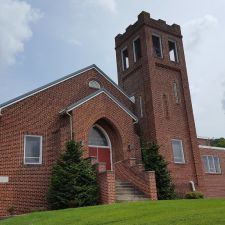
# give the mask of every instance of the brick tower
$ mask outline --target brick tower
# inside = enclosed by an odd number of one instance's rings
[[[201,161],[197,141],[195,126],[191,101],[187,73],[180,26],[175,24],[171,25],[167,25],[165,21],[151,19],[148,12],[143,12],[138,16],[138,20],[135,24],[128,26],[125,33],[117,35],[115,39],[116,45],[116,53],[119,85],[131,96],[135,97],[136,108],[135,112],[139,119],[139,129],[140,135],[147,141],[155,141],[161,146],[160,150],[168,162],[172,177],[177,189],[179,193],[184,193],[193,189],[193,182],[196,189],[204,191],[204,186]]]

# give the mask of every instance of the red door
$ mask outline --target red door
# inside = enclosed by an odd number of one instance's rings
[[[107,147],[90,146],[89,149],[89,156],[96,157],[98,162],[105,162],[106,164],[106,170],[111,170],[111,164],[110,149],[111,148]]]

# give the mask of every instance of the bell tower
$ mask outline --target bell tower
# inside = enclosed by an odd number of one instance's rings
[[[118,76],[119,85],[131,96],[135,96],[135,103],[136,107],[135,112],[139,119],[139,125],[140,135],[147,141],[152,141],[157,142],[160,146],[161,154],[166,158],[170,172],[177,189],[181,194],[191,190],[191,182],[195,184],[196,188],[203,191],[204,181],[203,183],[202,165],[198,146],[189,87],[181,31],[180,26],[176,24],[168,25],[165,21],[152,19],[149,13],[145,12],[140,12],[137,22],[127,27],[124,34],[118,34],[115,39]]]

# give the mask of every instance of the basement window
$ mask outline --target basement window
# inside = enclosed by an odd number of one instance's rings
[[[203,156],[202,158],[204,166],[205,173],[215,173],[219,174],[221,173],[221,169],[220,164],[219,157],[210,155],[205,155],[207,156]]]
[[[138,61],[142,56],[141,47],[141,42],[139,37],[137,38],[133,41],[133,50],[134,58],[134,62]]]
[[[177,46],[175,41],[168,41],[169,53],[169,57],[170,61],[177,62],[178,62],[178,59]]]
[[[161,58],[163,57],[162,51],[162,47],[161,40],[160,36],[156,35],[152,35],[152,40],[153,48],[154,56]]]
[[[122,62],[123,70],[125,70],[129,68],[129,63],[128,50],[129,49],[125,48],[121,51],[122,58]]]
[[[185,163],[184,155],[183,151],[183,147],[182,140],[177,139],[173,139],[172,142],[172,147],[174,159],[174,163],[183,164]]]
[[[24,138],[24,164],[41,164],[42,162],[42,136],[30,135],[25,135]]]

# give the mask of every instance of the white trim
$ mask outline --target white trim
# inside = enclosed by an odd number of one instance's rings
[[[169,39],[168,38],[168,43],[171,42],[175,44],[175,53],[177,57],[177,62],[176,60],[176,56],[174,61],[170,59],[170,53],[169,55],[169,59],[172,63],[173,62],[179,63],[179,59],[177,46],[177,42],[175,40]],[[168,48],[169,50],[169,45]]]
[[[159,58],[163,59],[163,55],[162,44],[162,40],[161,36],[155,33],[154,33],[151,35],[159,38],[160,45],[160,49],[161,57],[160,57],[156,55],[155,54],[154,52],[154,56],[158,57]],[[153,40],[152,43],[153,45]]]
[[[198,139],[202,139],[207,140],[212,139],[209,137],[197,136]]]
[[[134,104],[135,102],[135,96],[131,96],[133,97],[130,97],[130,99]]]
[[[102,131],[105,136],[107,140],[108,146],[104,146],[92,145],[88,145],[88,147],[93,147],[97,148],[97,158],[98,156],[98,148],[109,148],[110,150],[110,155],[111,169],[112,172],[112,147],[110,139],[107,133],[104,128],[103,128],[99,125],[98,124],[94,124],[91,129],[95,127],[96,127]]]
[[[183,147],[183,143],[181,139],[171,139],[171,143],[172,147],[173,155],[174,163],[177,164],[185,164],[185,160]],[[177,141],[181,143],[181,148],[182,152],[181,150],[182,154],[182,162],[176,162],[175,160],[173,148],[173,142],[172,144],[173,141]]]
[[[38,165],[42,164],[42,152],[43,150],[42,145],[43,147],[42,142],[43,139],[41,135],[24,135],[24,161],[24,165]],[[28,158],[38,158],[36,157],[26,157],[26,137],[36,137],[40,138],[40,153],[39,162],[37,163],[26,163],[26,160],[25,159]]]
[[[221,147],[208,146],[204,145],[199,145],[199,148],[202,149],[207,149],[218,150],[225,151],[225,148]]]
[[[124,93],[117,85],[117,84],[112,81],[108,76],[103,74],[96,66],[93,66],[89,68],[80,72],[76,73],[75,74],[61,80],[48,86],[41,88],[38,90],[29,94],[30,95],[23,94],[26,95],[20,98],[18,96],[18,100],[16,97],[15,101],[10,102],[10,103],[5,105],[1,107],[0,108],[1,110],[11,105],[21,101],[34,95],[47,89],[59,84],[72,78],[82,74],[92,69],[94,69],[108,81],[118,90],[126,97],[131,101],[129,96]]]
[[[132,43],[133,48],[133,52],[134,62],[136,62],[137,61],[136,56],[136,52],[134,42],[139,39],[140,39],[140,36],[138,36],[134,39],[133,40],[133,45]]]
[[[98,147],[105,148],[109,148],[111,146],[105,146],[93,145],[87,145],[90,147]],[[107,139],[107,141],[108,141],[108,140]]]
[[[126,49],[128,53],[128,49],[126,45],[122,50],[121,48],[121,55],[122,63],[122,67],[123,71],[127,70],[128,69],[130,65],[129,64],[129,54],[128,57],[128,65],[126,69],[124,65],[125,65],[124,62],[123,53]]]
[[[5,108],[9,106],[25,99],[34,95],[47,89],[59,84],[72,78],[76,76],[86,72],[94,68],[95,67],[91,68],[90,68],[74,75],[70,77],[64,79],[60,81],[46,87],[35,92],[30,94],[30,95],[25,96],[17,100],[6,105],[2,107],[1,108],[1,109]]]
[[[9,181],[9,176],[0,176],[0,184],[8,183]]]
[[[113,99],[108,93],[103,90],[102,90],[99,92],[87,99],[82,102],[81,102],[68,110],[70,111],[80,106],[90,100],[101,94],[105,94],[107,96],[115,103],[124,111],[128,114],[136,121],[137,121],[137,118],[136,118],[125,109],[119,104],[118,103],[118,102]],[[59,112],[61,113],[64,111]]]

